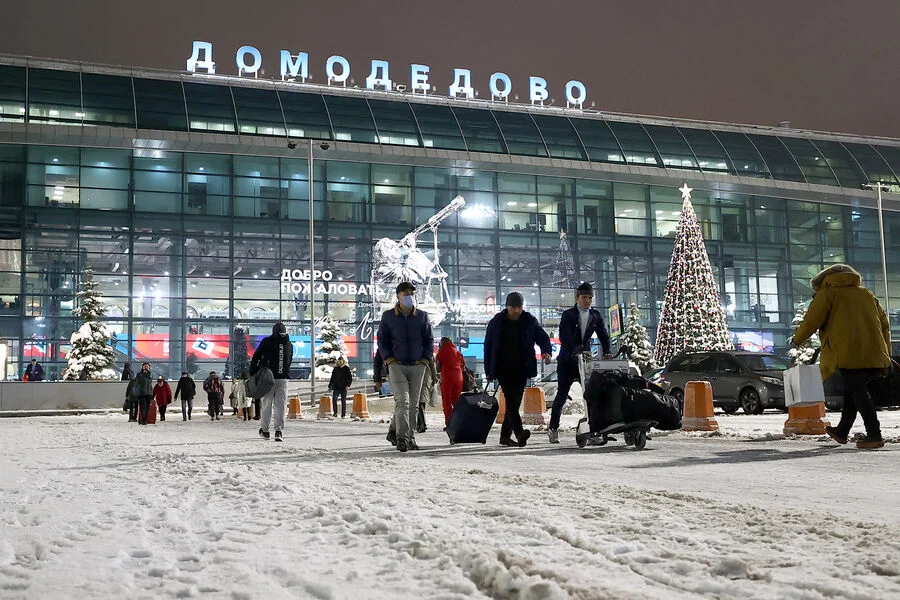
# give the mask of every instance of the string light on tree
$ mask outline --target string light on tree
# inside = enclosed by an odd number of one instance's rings
[[[674,243],[657,334],[654,358],[657,364],[664,365],[678,353],[720,350],[729,350],[733,348],[726,323],[726,315],[719,298],[719,289],[714,277],[700,227],[691,200],[692,189],[685,183],[679,190],[682,194],[683,204]]]

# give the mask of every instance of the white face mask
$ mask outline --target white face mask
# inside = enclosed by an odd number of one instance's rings
[[[414,296],[404,296],[400,298],[400,304],[403,308],[407,309],[411,309],[415,307],[415,300]]]

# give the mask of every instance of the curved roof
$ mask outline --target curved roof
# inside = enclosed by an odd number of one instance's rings
[[[878,180],[900,187],[900,147],[895,140],[875,140],[835,134],[816,134],[792,130],[603,114],[597,112],[464,101],[433,97],[216,76],[203,76],[99,67],[0,56],[0,84],[0,121],[107,126],[171,131],[233,133],[245,135],[306,138],[539,157],[640,166],[673,171],[695,171],[859,189],[860,185]]]

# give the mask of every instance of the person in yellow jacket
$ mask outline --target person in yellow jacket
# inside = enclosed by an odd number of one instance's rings
[[[821,342],[820,368],[823,381],[839,370],[843,381],[844,402],[840,422],[836,427],[826,427],[826,433],[839,444],[846,444],[857,413],[862,416],[867,434],[857,442],[857,447],[863,449],[879,448],[884,445],[874,402],[867,390],[868,383],[891,365],[891,342],[889,322],[886,313],[874,295],[861,284],[860,274],[847,264],[835,264],[823,270],[811,280],[814,296],[803,321],[797,329],[792,340],[795,345],[801,344],[819,330]]]

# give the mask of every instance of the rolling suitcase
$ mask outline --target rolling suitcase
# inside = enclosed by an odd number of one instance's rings
[[[499,411],[499,404],[495,397],[485,392],[462,393],[451,414],[446,430],[450,444],[465,443],[485,443]]]
[[[156,424],[157,420],[157,405],[155,400],[152,400],[149,407],[147,416],[146,421],[147,424]]]

